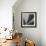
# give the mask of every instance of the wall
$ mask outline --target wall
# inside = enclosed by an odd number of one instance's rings
[[[20,3],[18,4],[20,5],[16,4],[19,6],[13,6],[15,11],[12,12],[14,12],[15,22],[14,21],[15,25],[15,31],[17,28],[18,32],[22,32],[23,34],[23,36],[26,40],[26,38],[29,39],[34,40],[36,44],[36,46],[41,46],[41,23],[40,25],[41,21],[40,23],[41,19],[40,17],[41,13],[41,1],[39,0],[24,0]],[[37,27],[35,28],[21,28],[21,12],[37,12]],[[20,2],[19,0],[18,2]]]
[[[1,32],[0,37],[1,38],[6,38],[4,37],[10,35],[10,32],[8,30],[7,32],[3,31],[5,29],[3,29],[4,27],[9,29],[10,31],[12,28],[12,22],[13,24],[12,18],[12,14],[13,16],[12,11],[12,7],[16,1],[17,0],[0,0],[0,34]],[[2,26],[3,28],[1,29]],[[2,32],[4,33],[1,33]],[[9,37],[8,36],[8,38],[9,38]]]
[[[27,39],[30,39],[33,40],[35,42],[36,46],[46,46],[45,42],[42,41],[46,41],[42,39],[45,34],[44,34],[45,32],[44,32],[45,31],[44,28],[43,28],[45,25],[44,25],[45,23],[43,23],[43,21],[45,22],[44,20],[45,20],[45,18],[43,18],[43,16],[46,17],[43,15],[44,13],[43,13],[43,9],[45,8],[43,7],[45,4],[44,4],[45,1],[43,2],[43,0],[23,0],[21,1],[21,0],[18,0],[19,1],[14,4],[14,6],[13,6],[13,14],[14,14],[14,19],[15,21],[14,21],[14,24],[15,24],[15,30],[18,30],[18,32],[22,32],[23,33],[23,36],[25,40],[27,38]],[[37,27],[36,28],[23,28],[21,27],[21,12],[37,12]],[[45,39],[45,36],[44,39]],[[42,20],[43,20],[43,21]],[[44,30],[44,31],[43,30]],[[44,32],[44,33],[43,32]],[[44,35],[43,35],[44,34]]]
[[[0,27],[7,27],[8,29],[12,29],[12,8],[13,4],[17,1],[15,0],[0,0]]]
[[[41,38],[42,42],[42,46],[46,46],[46,0],[42,0],[41,3],[41,16],[42,14],[41,19],[41,36],[42,40]]]

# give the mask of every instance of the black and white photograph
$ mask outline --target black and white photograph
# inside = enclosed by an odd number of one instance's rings
[[[21,27],[36,27],[37,23],[37,18],[36,20],[37,16],[36,18],[36,12],[21,12]]]

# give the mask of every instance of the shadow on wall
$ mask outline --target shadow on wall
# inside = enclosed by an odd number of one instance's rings
[[[14,9],[15,11],[18,7],[19,9],[19,7],[21,4],[21,2],[22,4],[24,0],[17,0],[15,4],[12,6],[13,11],[14,13]]]

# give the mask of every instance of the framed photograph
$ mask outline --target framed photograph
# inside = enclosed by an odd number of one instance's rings
[[[35,12],[21,12],[21,27],[37,27],[37,13]]]

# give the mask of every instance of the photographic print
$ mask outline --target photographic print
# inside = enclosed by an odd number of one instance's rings
[[[37,25],[37,17],[35,16],[37,16],[36,13],[37,12],[21,12],[21,27],[36,27]]]

